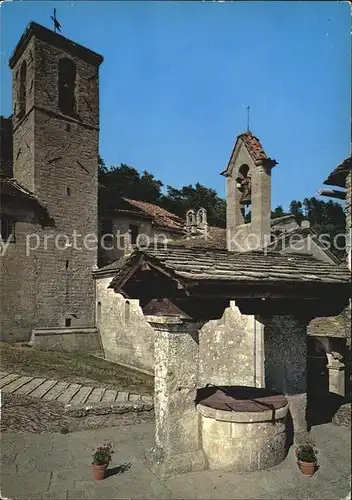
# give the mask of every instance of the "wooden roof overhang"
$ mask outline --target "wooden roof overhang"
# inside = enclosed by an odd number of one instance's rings
[[[12,217],[19,221],[32,222],[40,224],[42,227],[49,226],[54,226],[54,222],[48,213],[47,208],[43,206],[33,194],[21,185],[14,179],[9,178],[0,178],[0,195],[1,199],[0,210],[1,213]]]
[[[335,266],[321,262],[309,257],[275,254],[266,255],[259,252],[251,252],[234,255],[227,252],[212,252],[170,248],[166,251],[161,250],[135,251],[120,270],[116,274],[109,286],[127,297],[138,297],[143,305],[154,299],[170,299],[179,306],[184,305],[190,314],[190,309],[206,313],[205,307],[220,309],[228,304],[229,300],[235,300],[244,314],[287,314],[300,311],[313,317],[335,315],[345,307],[351,294],[350,272],[342,266]],[[185,305],[193,301],[193,306]],[[284,268],[286,262],[286,273]]]
[[[328,177],[324,182],[325,185],[329,185],[336,186],[343,188],[345,188],[346,183],[346,179],[348,175],[352,169],[352,157],[348,157],[350,158],[345,159],[342,163],[331,172]]]

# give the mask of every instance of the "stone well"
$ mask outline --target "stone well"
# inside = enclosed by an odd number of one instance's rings
[[[288,412],[288,402],[284,396],[265,389],[260,389],[249,387],[235,386],[233,387],[208,387],[198,390],[197,401],[197,407],[200,417],[200,423],[203,449],[208,461],[209,469],[245,472],[269,468],[282,462],[286,455],[286,423]]]

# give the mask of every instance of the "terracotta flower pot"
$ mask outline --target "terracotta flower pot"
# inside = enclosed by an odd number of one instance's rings
[[[95,480],[101,480],[105,478],[106,472],[108,465],[109,464],[96,465],[98,464],[92,464],[92,468],[93,476]]]
[[[307,462],[300,460],[298,460],[298,464],[300,469],[303,474],[310,477],[314,474],[316,470],[317,464],[316,462]]]

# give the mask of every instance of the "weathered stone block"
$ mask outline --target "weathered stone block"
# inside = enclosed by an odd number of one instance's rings
[[[271,411],[257,412],[232,412],[212,409],[198,404],[198,410],[201,416],[201,422],[202,444],[210,469],[221,470],[229,470],[243,472],[268,468],[280,463],[286,457],[286,418],[288,410],[288,405],[277,410],[277,418],[273,421]],[[217,420],[221,413],[221,420]]]

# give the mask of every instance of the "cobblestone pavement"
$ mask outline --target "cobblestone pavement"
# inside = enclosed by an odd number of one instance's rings
[[[163,481],[150,471],[144,461],[144,454],[153,444],[154,424],[141,424],[61,434],[1,433],[1,498],[20,499],[152,499],[322,499],[345,499],[350,489],[350,430],[330,424],[313,427],[312,435],[319,452],[319,469],[312,478],[304,477],[298,469],[292,449],[283,463],[269,470],[243,474],[204,471],[177,476]],[[110,465],[110,476],[99,482],[92,481],[91,470],[91,450],[107,440],[111,440],[115,446],[114,460]]]
[[[147,401],[153,401],[152,396],[143,396],[106,388],[85,386],[76,383],[60,382],[57,380],[24,376],[14,373],[0,372],[0,388],[3,392],[38,398],[45,401],[57,401],[64,404],[77,405],[103,403]]]

